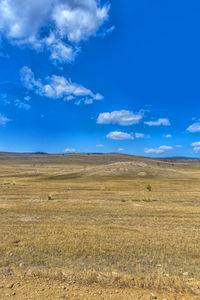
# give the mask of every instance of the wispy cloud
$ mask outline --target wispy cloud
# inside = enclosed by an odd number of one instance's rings
[[[30,101],[31,99],[31,97],[29,96],[25,96],[24,99],[26,101]]]
[[[169,126],[171,125],[169,119],[165,118],[159,118],[158,120],[154,121],[148,121],[144,122],[146,125],[151,126],[161,126],[161,125],[165,126]]]
[[[68,148],[64,149],[64,152],[69,153],[75,153],[76,151],[76,149],[74,148]]]
[[[200,153],[200,147],[194,147],[193,149],[194,153]]]
[[[161,146],[157,148],[147,148],[143,151],[147,154],[159,154],[163,153],[167,150],[168,151],[173,149],[173,148],[172,146],[168,146],[165,145]]]
[[[97,34],[95,35],[98,36],[103,37],[103,38],[108,35],[109,35],[115,30],[115,26],[112,26],[110,27],[105,30],[105,29]]]
[[[86,1],[80,0],[70,0],[66,1],[60,0],[14,0],[2,0],[0,3],[0,33],[9,41],[13,44],[30,46],[39,51],[43,51],[45,49],[50,52],[50,56],[52,60],[60,62],[68,62],[74,59],[77,51],[77,45],[82,41],[86,40],[91,36],[95,35],[98,30],[105,22],[108,18],[109,14],[110,5],[108,4],[101,6],[98,0],[93,0]],[[109,33],[113,30],[111,26],[110,30],[106,28],[104,34]]]
[[[172,138],[172,135],[170,134],[168,134],[163,136],[166,138]]]
[[[136,124],[140,122],[143,117],[143,113],[142,112],[134,113],[132,111],[124,110],[119,110],[121,111],[116,111],[110,112],[100,113],[98,117],[97,122],[99,124],[118,124],[124,126],[126,126]]]
[[[200,153],[200,142],[195,142],[190,145],[193,147],[193,152],[196,153]]]
[[[194,123],[187,128],[187,132],[188,131],[192,133],[200,132],[200,122],[195,122],[197,123]]]
[[[11,121],[11,120],[0,113],[0,125],[1,125],[5,126],[7,123]]]
[[[198,147],[199,146],[200,148],[200,142],[195,142],[190,145],[193,147]]]
[[[147,154],[159,154],[164,153],[164,150],[162,150],[158,148],[147,148],[143,151]]]
[[[172,150],[174,148],[171,146],[166,146],[164,145],[159,147],[160,150],[165,150],[163,151],[168,150]]]
[[[96,147],[104,147],[104,145],[103,144],[100,144],[96,145]]]
[[[146,136],[142,133],[135,133],[135,138],[144,138]]]
[[[126,149],[123,148],[118,148],[118,152],[122,152]]]
[[[132,140],[135,138],[132,135],[132,134],[127,133],[119,131],[113,131],[115,132],[110,132],[106,137],[113,140]]]
[[[70,100],[79,98],[87,104],[88,104],[89,99],[92,104],[94,100],[98,100],[103,99],[103,96],[99,94],[100,93],[95,94],[90,90],[82,86],[75,83],[71,82],[71,80],[63,77],[54,75],[46,79],[46,83],[43,83],[41,79],[35,79],[34,74],[31,69],[26,66],[20,70],[21,76],[21,80],[27,89],[34,91],[38,95],[56,99],[63,98],[66,100]]]
[[[31,106],[31,105],[22,101],[18,99],[17,98],[14,102],[17,107],[21,109],[28,110],[26,111],[30,110]]]

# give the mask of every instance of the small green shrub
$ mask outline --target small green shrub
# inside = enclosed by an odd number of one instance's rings
[[[123,202],[123,203],[127,201],[124,199],[122,199],[121,202]]]
[[[152,188],[150,184],[149,183],[146,187],[146,188],[150,193],[152,189]]]
[[[143,202],[152,202],[152,200],[151,199],[147,199],[145,198],[144,197]]]

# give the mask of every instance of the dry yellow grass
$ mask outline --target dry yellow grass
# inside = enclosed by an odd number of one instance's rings
[[[185,299],[200,299],[200,163],[196,161],[161,161],[144,158],[113,154],[109,155],[28,155],[0,154],[0,161],[0,275],[0,279],[11,278],[24,278],[23,280],[40,280],[51,280],[56,283],[71,282],[83,289],[92,287],[103,293],[112,289],[118,289],[126,291],[126,296],[120,295],[119,299],[128,299],[130,290],[145,291],[156,291],[171,298],[170,293],[176,293],[176,297],[185,293]],[[83,291],[83,297],[74,295],[66,299],[97,299],[84,296]],[[118,299],[117,292],[114,298],[99,293],[99,299]],[[152,193],[146,190],[146,184],[152,184]],[[61,299],[52,297],[46,299]]]

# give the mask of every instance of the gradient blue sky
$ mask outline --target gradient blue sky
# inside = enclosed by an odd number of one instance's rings
[[[199,1],[172,1],[144,0],[132,1],[112,0],[99,2],[95,0],[20,0],[0,0],[0,151],[25,152],[45,151],[50,153],[77,152],[118,152],[159,157],[178,156],[199,157],[200,151],[200,40],[200,5]]]

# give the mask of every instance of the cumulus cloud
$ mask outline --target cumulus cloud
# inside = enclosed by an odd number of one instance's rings
[[[10,120],[11,122],[11,120],[0,113],[0,125],[6,125]]]
[[[197,123],[194,123],[187,128],[187,132],[188,131],[192,133],[200,132],[200,122],[195,122]]]
[[[64,149],[64,152],[69,153],[75,153],[76,151],[76,149],[72,148],[68,148]]]
[[[43,39],[42,44],[41,42],[40,46],[45,46],[50,53],[50,59],[54,61],[56,61],[60,63],[70,62],[74,60],[79,50],[77,47],[73,47],[65,44],[62,40],[56,38],[54,34],[52,34],[47,38]]]
[[[132,136],[133,135],[128,133],[117,131],[113,131],[115,132],[110,132],[106,137],[110,139],[117,140],[132,140],[135,138]]]
[[[101,6],[99,1],[95,0],[33,0],[0,0],[0,34],[8,39],[12,43],[19,45],[29,45],[37,49],[41,50],[45,47],[50,51],[52,59],[62,62],[73,60],[74,56],[76,52],[78,43],[89,38],[90,36],[95,35],[98,30],[108,18],[110,6],[109,4]],[[107,28],[105,31],[109,31]]]
[[[135,138],[144,138],[144,134],[142,133],[135,133]]]
[[[55,75],[46,78],[46,83],[42,83],[41,79],[36,79],[34,74],[31,69],[26,66],[21,69],[21,80],[24,84],[27,89],[34,91],[38,95],[56,99],[63,98],[70,100],[75,99],[80,96],[84,102],[89,105],[88,100],[91,104],[95,100],[103,99],[103,96],[99,94],[95,94],[90,90],[82,86],[72,82],[64,77]]]
[[[161,146],[157,148],[147,148],[143,151],[148,154],[154,154],[152,153],[156,154],[160,154],[163,153],[167,150],[171,150],[174,148],[170,146],[166,146],[165,145]]]
[[[139,123],[143,116],[142,112],[134,113],[131,111],[125,110],[122,110],[118,111],[114,111],[110,113],[108,112],[103,113],[99,114],[97,121],[98,124],[118,124],[124,126],[132,125],[135,124]]]
[[[158,120],[154,121],[148,121],[144,122],[146,125],[151,126],[161,126],[161,125],[165,126],[169,126],[171,125],[169,119],[165,118],[159,118]]]
[[[94,34],[103,23],[107,19],[110,6],[105,4],[102,8],[98,5],[99,1],[93,0],[86,0],[88,1],[80,0],[60,0],[62,1],[57,1],[59,5],[55,5],[52,15],[52,19],[53,19],[60,34],[63,37],[67,36],[68,40],[72,42],[78,42],[85,39]]]

